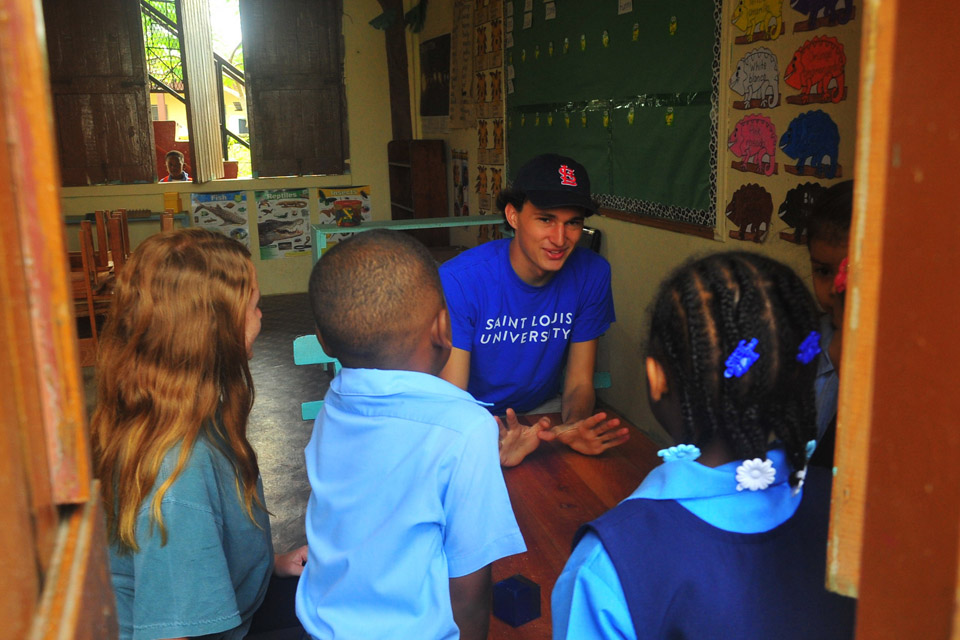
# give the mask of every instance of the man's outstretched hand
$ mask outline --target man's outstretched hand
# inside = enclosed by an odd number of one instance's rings
[[[601,412],[594,415],[575,422],[555,426],[546,431],[540,431],[540,438],[544,440],[558,439],[576,451],[588,455],[597,455],[608,449],[624,443],[629,439],[629,428],[621,427],[619,418],[612,418],[608,420],[606,413]]]
[[[537,448],[541,440],[552,440],[554,437],[543,437],[551,425],[549,418],[543,417],[532,426],[528,426],[520,424],[513,409],[508,408],[503,421],[500,417],[496,418],[499,429],[500,449],[500,461],[502,467],[510,467],[518,465],[526,456]]]

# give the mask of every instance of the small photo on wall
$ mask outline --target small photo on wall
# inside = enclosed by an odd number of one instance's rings
[[[450,57],[451,37],[449,33],[422,43],[420,47],[421,96],[420,111],[420,116],[448,116],[450,109]]]

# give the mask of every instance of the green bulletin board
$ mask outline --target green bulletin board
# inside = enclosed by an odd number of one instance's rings
[[[507,152],[511,173],[530,158],[543,152],[556,152],[574,157],[588,168],[594,193],[603,207],[708,227],[715,226],[717,107],[719,89],[720,7],[716,0],[675,0],[668,2],[601,0],[506,0]]]

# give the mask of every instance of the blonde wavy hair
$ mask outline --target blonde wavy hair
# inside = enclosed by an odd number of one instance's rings
[[[219,233],[201,229],[187,229],[151,236],[137,248],[117,277],[115,291],[100,339],[97,369],[97,403],[91,422],[95,474],[100,480],[110,538],[127,551],[137,551],[136,531],[137,511],[154,486],[165,454],[178,443],[182,444],[175,469],[157,489],[150,503],[151,523],[159,527],[163,545],[168,540],[161,513],[162,497],[181,473],[198,438],[204,437],[227,456],[236,471],[236,488],[248,515],[253,519],[254,504],[263,509],[256,488],[259,473],[256,455],[246,437],[247,420],[255,397],[245,342],[246,309],[252,294],[254,273],[249,251],[243,245]]]

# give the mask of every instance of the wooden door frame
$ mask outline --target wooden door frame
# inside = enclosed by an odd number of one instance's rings
[[[953,166],[960,151],[960,85],[948,80],[956,66],[953,37],[960,28],[960,14],[943,0],[915,3],[900,0],[864,2],[855,210],[851,235],[851,279],[847,298],[841,378],[837,452],[829,556],[830,585],[841,592],[858,595],[857,638],[960,638],[957,601],[960,548],[960,436],[957,429],[960,399],[960,334],[957,330],[960,301],[954,283],[960,270],[960,228]]]
[[[32,0],[0,0],[0,146],[0,201],[6,205],[0,254],[0,360],[0,511],[0,562],[7,587],[0,591],[0,616],[9,637],[48,638],[116,638],[117,628],[107,560],[103,513],[92,477],[64,230],[59,198],[59,166],[53,134],[49,82],[39,3]]]

